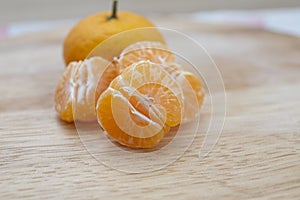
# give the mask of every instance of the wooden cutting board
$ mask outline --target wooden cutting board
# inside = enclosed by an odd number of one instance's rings
[[[224,128],[221,137],[212,152],[204,159],[199,159],[198,154],[201,144],[201,138],[197,137],[186,153],[178,160],[166,168],[153,172],[138,174],[128,174],[106,167],[92,157],[85,149],[78,136],[74,124],[67,124],[58,120],[53,108],[54,89],[59,78],[64,69],[61,52],[61,45],[64,37],[71,26],[57,28],[52,30],[4,40],[1,41],[0,50],[0,162],[0,199],[114,199],[136,198],[157,199],[243,199],[249,198],[268,199],[300,199],[300,193],[300,116],[300,38],[269,32],[264,30],[237,26],[202,24],[178,18],[168,17],[152,19],[163,27],[174,28],[191,36],[204,45],[218,65],[225,83],[227,98],[227,114]],[[135,164],[129,161],[122,161],[130,165]]]

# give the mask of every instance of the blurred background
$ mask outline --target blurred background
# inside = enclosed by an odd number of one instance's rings
[[[149,18],[159,27],[161,19],[167,19],[167,16],[185,23],[190,20],[198,22],[211,23],[236,24],[261,28],[292,35],[300,36],[300,0],[211,0],[207,1],[203,0],[119,0],[119,10],[126,10],[138,13]],[[0,22],[0,40],[39,31],[48,30],[58,25],[68,27],[70,27],[81,19],[89,15],[107,10],[111,10],[113,0],[16,0],[0,0],[0,11],[1,15]],[[170,29],[175,27],[166,27]]]
[[[90,14],[106,10],[111,8],[111,0],[0,0],[0,14],[1,12],[0,24],[3,25],[15,22],[39,20],[53,20],[75,18],[81,18]],[[284,8],[300,7],[300,0],[208,0],[210,1],[204,0],[120,0],[119,2],[121,10],[128,10],[143,14],[164,13],[180,13],[205,11],[214,10],[246,10],[261,9]]]

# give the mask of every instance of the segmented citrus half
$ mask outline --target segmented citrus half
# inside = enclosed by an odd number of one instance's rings
[[[77,62],[71,62],[65,70],[56,88],[55,95],[55,108],[60,118],[65,121],[70,122],[75,120],[84,121],[92,121],[96,120],[96,116],[95,107],[96,101],[100,95],[108,86],[112,79],[118,75],[118,72],[115,66],[106,60],[100,57],[95,57]]]
[[[182,111],[181,89],[166,70],[159,65],[148,61],[142,61],[132,65],[124,70],[119,76],[112,81],[108,89],[103,92],[99,98],[97,104],[97,115],[99,123],[109,135],[120,143],[127,146],[137,148],[149,148],[158,144],[158,143],[168,131],[170,127],[179,125],[181,121]]]

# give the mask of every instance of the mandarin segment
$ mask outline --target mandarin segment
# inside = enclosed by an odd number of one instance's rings
[[[194,92],[197,99],[198,107],[200,109],[203,103],[204,97],[204,91],[202,85],[202,83],[198,77],[197,77],[192,73],[187,71],[183,71],[182,73],[187,81],[188,81]]]
[[[171,127],[177,126],[180,123],[181,119],[181,113],[182,111],[180,103],[177,96],[169,89],[163,85],[159,84],[151,83],[144,85],[137,89],[140,94],[144,95],[149,96],[150,100],[155,104],[161,106],[161,108],[165,110],[167,121],[166,119],[166,124]]]
[[[171,127],[177,125],[181,122],[182,112],[182,91],[178,84],[162,66],[158,64],[147,61],[141,61],[134,64],[128,68],[120,75],[123,79],[119,82],[123,84],[122,87],[128,86],[137,90],[147,98],[151,99],[155,104],[162,106],[166,113],[167,117],[166,124]],[[114,83],[112,83],[112,87],[114,87]]]
[[[55,91],[55,95],[54,99],[55,103],[55,109],[61,119],[67,122],[71,122],[73,121],[73,117],[72,100],[74,97],[74,85],[78,78],[77,73],[78,68],[80,64],[80,63],[75,62],[71,62],[68,67],[64,72],[62,75],[61,79],[60,79]]]
[[[141,138],[147,138],[152,137],[161,131],[164,125],[164,118],[160,118],[161,115],[157,115],[157,108],[152,103],[148,109],[150,117],[144,115],[137,110],[128,100],[118,93],[120,92],[114,90],[113,93],[114,94],[111,102],[112,106],[112,111],[114,118],[120,129],[129,135],[134,137]],[[136,119],[140,119],[138,120],[146,122],[144,126],[140,126],[133,120]],[[131,116],[134,115],[134,119]]]
[[[108,67],[106,67],[100,78],[98,76],[98,80],[97,87],[95,97],[95,101],[96,103],[99,97],[108,87],[113,79],[118,76],[120,72],[115,63],[116,62],[112,62]],[[101,66],[103,65],[98,65]]]
[[[201,80],[194,74],[188,71],[183,70],[183,69],[179,64],[175,63],[168,64],[170,65],[164,67],[164,68],[174,79],[178,84],[182,90],[182,94],[184,111],[183,112],[182,123],[188,122],[194,120],[200,114],[200,110],[204,100],[204,91],[203,89]]]
[[[122,71],[129,66],[137,62],[142,61],[150,61],[154,63],[165,65],[167,65],[167,64],[175,61],[175,56],[167,49],[166,45],[160,42],[148,41],[141,41],[143,42],[138,42],[128,46],[128,47],[123,50],[118,60],[118,64],[120,68],[120,71]]]
[[[100,97],[98,101],[97,107],[97,111],[98,121],[108,134],[109,136],[113,138],[121,144],[129,147],[136,148],[151,148],[157,145],[163,138],[165,133],[169,132],[169,126],[161,126],[161,130],[154,135],[150,137],[135,137],[125,132],[120,128],[120,124],[116,123],[114,114],[113,113],[113,106],[117,106],[112,104],[113,98],[119,97],[117,91],[110,88],[108,88]],[[147,124],[149,120],[144,117],[138,116],[137,112],[136,110],[136,115],[139,121],[143,121]],[[126,99],[123,100],[126,101]]]
[[[185,71],[177,71],[179,72],[173,74],[173,76],[178,83],[182,89],[184,101],[183,102],[184,106],[184,110],[183,114],[182,123],[189,122],[193,120],[197,117],[198,117],[200,113],[200,109],[202,105],[204,97],[204,94],[201,82],[195,75],[189,72]]]

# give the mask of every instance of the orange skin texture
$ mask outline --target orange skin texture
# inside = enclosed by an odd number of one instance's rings
[[[95,47],[102,42],[112,36],[116,34],[121,32],[138,28],[151,27],[155,26],[147,19],[139,15],[130,12],[122,11],[118,12],[117,19],[112,19],[108,20],[107,17],[111,15],[111,11],[106,11],[106,12],[95,14],[87,17],[83,19],[71,29],[64,42],[63,49],[63,53],[66,66],[72,61],[84,60]],[[132,38],[139,37],[138,35],[132,35]]]

